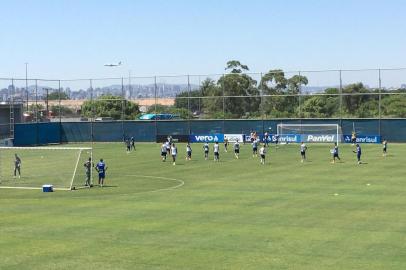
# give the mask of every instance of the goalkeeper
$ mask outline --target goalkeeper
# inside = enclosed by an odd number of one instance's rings
[[[18,178],[21,178],[21,161],[20,156],[19,158],[17,154],[15,154],[14,169],[14,178],[16,178],[17,174],[18,171]]]

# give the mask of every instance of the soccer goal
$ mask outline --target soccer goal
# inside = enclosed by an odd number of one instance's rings
[[[71,190],[76,186],[84,186],[86,179],[86,173],[84,164],[90,157],[93,161],[92,152],[92,148],[72,147],[0,147],[0,188],[37,189],[41,189],[44,184],[52,184],[56,190]],[[16,164],[16,156],[20,159],[21,163],[20,167],[21,177],[19,177],[18,170],[15,170]],[[91,179],[93,173],[90,169]]]
[[[287,124],[281,123],[277,125],[277,134],[282,138],[287,135],[295,135],[300,136],[300,141],[307,142],[330,142],[334,143],[334,142],[338,143],[342,141],[342,130],[340,125],[336,124]]]

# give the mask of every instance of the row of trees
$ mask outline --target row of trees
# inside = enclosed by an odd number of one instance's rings
[[[406,117],[406,89],[400,89],[396,91],[391,91],[391,96],[382,90],[366,88],[361,82],[347,85],[341,89],[337,88],[329,88],[320,93],[313,95],[300,95],[302,86],[308,85],[308,80],[305,76],[297,75],[289,77],[280,69],[272,70],[264,74],[258,82],[248,74],[249,67],[237,61],[233,60],[228,62],[226,66],[228,73],[222,76],[216,81],[209,78],[202,82],[199,89],[191,91],[186,90],[177,95],[173,106],[156,105],[148,108],[148,113],[169,113],[178,115],[184,119],[195,117],[215,119],[220,118],[232,119],[263,118],[294,118],[298,117],[309,118],[354,117],[362,118],[379,116],[379,109],[381,109],[381,115],[388,117]],[[93,101],[85,101],[81,108],[81,116],[86,117],[110,117],[117,120],[124,116],[124,120],[133,120],[142,114],[138,105],[128,101],[123,101],[120,97],[112,95],[104,95]],[[61,111],[62,116],[74,113],[67,109],[53,106],[52,110],[55,115]],[[61,93],[50,93],[47,99],[69,99],[63,92]]]

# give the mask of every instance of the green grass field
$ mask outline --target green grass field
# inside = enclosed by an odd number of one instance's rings
[[[160,144],[138,144],[136,152],[126,153],[122,144],[96,144],[93,152],[95,158],[104,158],[108,167],[106,182],[107,187],[43,193],[39,190],[0,189],[0,269],[87,269],[310,269],[406,269],[406,198],[405,179],[406,145],[390,143],[388,157],[381,157],[381,145],[363,145],[363,164],[357,165],[352,145],[341,145],[341,163],[330,164],[330,145],[308,145],[308,162],[300,163],[299,145],[282,145],[277,150],[272,146],[265,166],[261,165],[258,158],[252,158],[250,145],[243,146],[240,160],[233,159],[233,153],[221,153],[221,162],[205,161],[201,144],[193,145],[193,161],[185,161],[185,144],[178,145],[180,155],[176,166],[160,161]],[[56,175],[72,173],[73,164],[58,163],[58,157],[53,157],[53,166],[38,166],[35,175],[45,182],[52,182]],[[84,183],[83,165],[79,164],[79,173],[74,185],[79,186]],[[19,152],[23,160],[23,173],[29,157]],[[26,174],[20,181],[32,181]],[[44,153],[36,154],[38,159],[48,155]]]

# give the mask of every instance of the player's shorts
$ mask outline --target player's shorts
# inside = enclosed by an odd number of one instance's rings
[[[99,173],[99,178],[105,178],[105,173],[103,172],[104,173]]]
[[[301,151],[301,156],[305,156],[305,151]]]
[[[262,159],[265,159],[265,155],[263,153],[261,156]]]
[[[166,148],[168,153],[169,151],[170,153],[170,148]]]
[[[334,153],[333,156],[334,158],[338,158],[339,157],[338,153]]]
[[[191,157],[192,153],[191,151],[187,151],[187,156],[190,157]]]
[[[384,152],[387,152],[387,148],[385,146],[383,149]]]
[[[253,152],[257,152],[257,148],[253,148]]]
[[[208,154],[210,152],[208,151],[204,151],[205,154]]]
[[[237,154],[239,154],[240,150],[238,149],[236,149],[233,151]]]
[[[161,152],[161,156],[166,157],[167,156],[167,152]]]
[[[218,152],[214,152],[214,154],[217,158],[219,155],[219,153]]]

